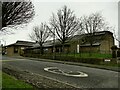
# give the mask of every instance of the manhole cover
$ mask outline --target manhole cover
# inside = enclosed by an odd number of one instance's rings
[[[60,74],[67,76],[78,77],[88,77],[88,74],[78,71],[72,71],[66,72],[61,70],[56,67],[48,67],[43,69],[45,70],[45,71],[53,73]]]

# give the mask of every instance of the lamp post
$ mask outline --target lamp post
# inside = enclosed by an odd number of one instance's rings
[[[53,59],[55,59],[56,52],[55,51],[55,37],[56,39],[55,34],[55,29],[54,28],[50,28],[48,27],[49,30],[53,37]],[[53,31],[52,32],[52,30],[53,30]]]
[[[53,31],[50,30],[51,34],[52,32],[53,37],[53,61],[55,58],[55,54],[56,56],[55,49],[55,29],[53,29]]]

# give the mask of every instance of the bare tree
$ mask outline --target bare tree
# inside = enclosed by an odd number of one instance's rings
[[[84,28],[88,34],[94,34],[96,32],[101,31],[105,29],[107,23],[104,21],[104,19],[100,13],[93,13],[88,16],[84,16],[83,19],[84,24]]]
[[[79,21],[74,14],[72,10],[71,12],[71,9],[68,9],[67,6],[62,7],[64,8],[58,10],[57,15],[53,14],[53,15],[50,22],[51,27],[56,31],[56,35],[59,41],[61,42],[62,46],[62,52],[64,52],[64,44],[68,41],[74,36],[77,31],[81,29],[81,24],[83,24],[79,22]]]
[[[14,2],[16,1],[12,2],[1,2],[2,4],[2,16],[0,16],[0,19],[2,19],[2,29],[0,28],[2,32],[4,29],[4,27],[11,27],[9,26],[13,27],[17,25],[25,24],[29,22],[33,17],[35,13],[34,11],[34,7],[31,1],[24,1],[26,0],[19,2]]]
[[[33,29],[33,32],[29,35],[31,39],[38,43],[40,46],[40,54],[43,54],[43,45],[48,39],[50,35],[50,33],[49,29],[48,29],[46,24],[41,23],[40,28],[39,26],[35,26]]]
[[[84,29],[87,35],[87,38],[86,38],[90,45],[90,47],[92,47],[94,42],[96,39],[94,36],[96,32],[100,31],[104,31],[109,29],[108,24],[107,26],[107,21],[106,23],[103,17],[100,13],[93,13],[88,16],[84,16],[82,22],[83,20],[83,24],[81,25],[83,25],[83,29]]]

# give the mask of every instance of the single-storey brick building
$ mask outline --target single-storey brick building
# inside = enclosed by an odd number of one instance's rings
[[[16,43],[11,44],[4,47],[6,50],[6,54],[9,56],[19,55],[24,53],[24,51],[22,51],[26,48],[34,46],[32,45],[36,43],[32,42],[24,41],[16,41]]]
[[[64,53],[74,53],[87,52],[89,51],[103,53],[111,53],[111,48],[114,44],[114,40],[113,33],[112,33],[109,31],[100,31],[102,32],[98,32],[94,33],[94,35],[92,39],[93,39],[92,46],[91,46],[89,41],[90,37],[88,34],[76,35],[68,42],[65,43],[64,48]],[[57,53],[60,53],[61,51],[62,46],[60,42],[58,41],[60,40],[55,40],[55,42],[52,40],[47,41],[43,46],[44,50],[44,53],[53,53],[55,49],[56,54]],[[35,43],[37,44],[33,45],[33,47],[27,48],[24,50],[26,54],[27,53],[31,52],[34,53],[39,53],[39,48],[40,50],[39,44]]]
[[[114,44],[114,40],[113,33],[112,33],[109,31],[102,31],[100,32],[96,32],[93,37],[94,38],[89,38],[91,37],[87,34],[78,36],[76,36],[72,39],[75,39],[70,41],[72,42],[71,45],[71,49],[69,50],[73,50],[71,51],[76,50],[74,51],[78,53],[81,52],[86,52],[90,51],[94,52],[107,53],[111,53],[111,48]],[[90,44],[89,39],[92,39],[92,47]]]

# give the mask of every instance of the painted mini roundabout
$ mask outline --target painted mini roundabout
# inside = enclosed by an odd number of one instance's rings
[[[49,73],[59,74],[67,76],[76,77],[88,77],[88,74],[85,73],[80,71],[64,71],[56,67],[47,67],[43,69],[45,70],[43,71],[51,72]]]

